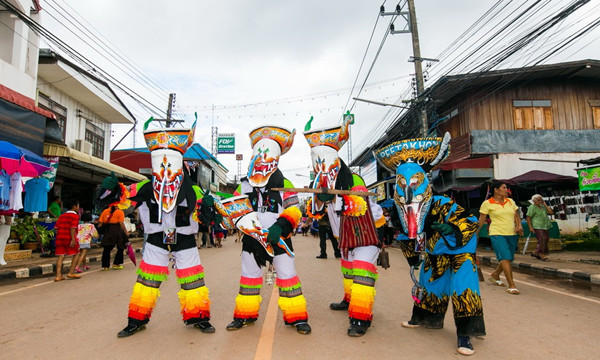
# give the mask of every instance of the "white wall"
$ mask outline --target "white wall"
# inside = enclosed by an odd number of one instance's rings
[[[562,175],[573,176],[577,176],[575,169],[577,166],[576,161],[584,159],[588,159],[600,156],[600,153],[519,153],[515,154],[499,154],[493,157],[494,178],[499,179],[509,179],[533,170],[539,170]],[[563,160],[572,162],[556,162],[520,160],[520,158],[547,160]]]
[[[0,22],[8,26],[0,26],[0,82],[5,86],[24,95],[34,99],[36,94],[36,85],[38,58],[39,37],[32,31],[20,20],[7,12],[2,12],[0,15]],[[31,5],[31,1],[23,0],[14,0],[10,2],[25,13],[29,13]],[[28,15],[35,21],[40,22],[40,18],[39,14],[32,13]]]
[[[105,140],[103,160],[110,161],[111,133],[111,125],[102,119],[85,106],[50,84],[45,83],[44,79],[40,79],[38,86],[38,90],[45,94],[60,105],[67,108],[67,117],[65,135],[65,142],[70,148],[75,148],[75,141],[78,139],[85,139],[86,122],[89,121],[98,127],[104,130],[105,134]],[[82,111],[84,117],[77,116],[77,108]]]

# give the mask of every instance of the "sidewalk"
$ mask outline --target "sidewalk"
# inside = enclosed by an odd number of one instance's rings
[[[522,269],[541,273],[559,278],[569,278],[600,285],[600,252],[588,252],[557,251],[549,253],[549,262],[541,261],[527,254],[516,253],[512,267],[517,271]],[[39,253],[34,253],[32,258],[19,260],[9,260],[5,266],[0,266],[0,284],[4,281],[9,280],[54,275],[56,267],[56,257],[41,257]],[[481,266],[495,267],[498,263],[493,250],[481,247],[476,250]],[[101,261],[102,248],[94,248],[89,250],[87,254],[88,262],[93,264]],[[142,238],[130,238],[131,244],[136,253],[141,253]],[[66,272],[70,265],[71,257],[66,257],[63,268]],[[138,262],[141,256],[138,255]]]
[[[524,255],[520,253],[515,254],[512,268],[518,271],[522,269],[527,271],[538,272],[559,278],[567,278],[574,279],[600,285],[600,252],[557,251],[553,251],[548,255],[549,261],[545,262],[532,257],[529,252]],[[477,254],[481,266],[497,267],[498,262],[492,249],[486,248],[477,248]]]
[[[54,275],[56,271],[56,256],[50,257],[42,257],[40,252],[32,253],[32,258],[16,260],[7,260],[7,265],[0,266],[0,286],[5,280],[23,279],[33,277],[47,276]],[[103,250],[100,246],[88,250],[86,257],[88,260],[88,264],[100,263]],[[143,238],[130,238],[131,245],[138,255],[141,251],[143,242]],[[63,272],[67,272],[71,264],[72,256],[66,256],[63,265]],[[125,260],[128,261],[127,253],[124,253]],[[137,255],[138,262],[139,263],[141,256]],[[114,257],[114,250],[111,259]]]

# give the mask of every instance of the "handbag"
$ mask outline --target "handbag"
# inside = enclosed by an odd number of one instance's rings
[[[102,225],[101,226],[97,226],[96,228],[99,235],[104,235],[106,232],[108,223],[112,217],[112,216],[114,213],[113,211],[109,217],[106,222],[107,223],[102,223]]]
[[[386,269],[390,267],[389,258],[389,252],[386,251],[384,247],[382,247],[378,257],[379,263],[382,268]]]

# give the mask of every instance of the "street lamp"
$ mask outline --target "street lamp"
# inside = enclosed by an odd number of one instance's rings
[[[354,100],[369,103],[382,106],[388,106],[400,108],[405,109],[412,109],[409,107],[400,105],[385,103],[372,100],[363,99],[355,97],[352,99]]]

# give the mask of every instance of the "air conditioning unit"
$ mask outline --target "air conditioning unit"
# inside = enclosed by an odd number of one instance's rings
[[[83,139],[76,139],[75,142],[75,149],[89,155],[91,155],[92,151],[92,144],[89,142]]]

